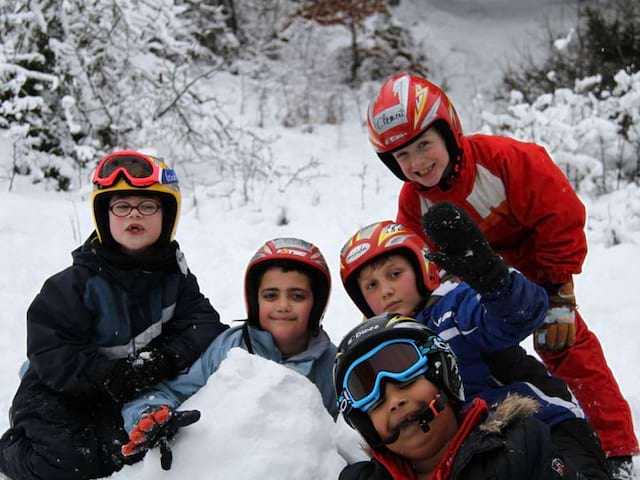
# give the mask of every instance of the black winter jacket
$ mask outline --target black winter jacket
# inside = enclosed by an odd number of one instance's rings
[[[93,243],[94,235],[85,244],[74,251],[72,266],[49,278],[30,306],[27,315],[27,352],[30,363],[28,378],[42,383],[55,392],[75,397],[106,395],[104,384],[106,377],[117,360],[135,352],[145,346],[161,348],[173,357],[176,374],[193,363],[215,337],[228,327],[219,321],[219,315],[200,291],[195,276],[189,272],[176,242],[171,243],[168,257],[152,271],[133,268],[124,270],[113,267],[97,250]]]
[[[447,451],[433,474],[433,480],[553,480],[564,479],[577,480],[584,479],[569,463],[564,460],[552,443],[548,426],[531,416],[536,409],[536,402],[529,398],[511,395],[490,412],[485,402],[477,397],[463,415],[461,424],[457,434],[451,441]],[[354,464],[345,468],[340,475],[340,480],[415,480],[416,476],[407,461],[385,449],[372,452],[373,460]]]

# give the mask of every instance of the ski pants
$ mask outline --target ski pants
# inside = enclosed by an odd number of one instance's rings
[[[32,372],[27,372],[16,394],[11,409],[11,427],[0,439],[0,471],[14,480],[73,480],[101,478],[121,469],[124,463],[120,453],[120,446],[129,440],[120,413],[121,406],[108,399],[71,399],[53,392],[38,382],[34,382]],[[139,456],[126,464],[139,460]]]
[[[640,451],[637,439],[634,432],[630,408],[607,364],[601,345],[595,334],[589,330],[580,314],[576,310],[576,340],[575,345],[560,352],[537,352],[551,372],[568,384],[583,408],[590,423],[598,435],[606,457],[617,456],[638,455]]]

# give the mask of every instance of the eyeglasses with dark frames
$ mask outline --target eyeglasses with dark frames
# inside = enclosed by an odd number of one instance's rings
[[[131,214],[132,210],[137,210],[141,216],[150,216],[155,214],[162,208],[160,203],[150,200],[144,200],[136,205],[132,205],[125,201],[117,201],[109,207],[109,211],[116,217],[125,217]]]

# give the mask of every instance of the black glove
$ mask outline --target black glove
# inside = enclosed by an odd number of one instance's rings
[[[422,218],[423,227],[427,236],[440,248],[440,252],[431,252],[427,254],[427,258],[449,273],[460,277],[474,288],[478,293],[483,294],[496,291],[509,284],[510,279],[507,267],[501,257],[495,253],[475,222],[460,208],[447,202],[434,204]]]
[[[199,410],[181,411],[175,411],[166,405],[164,405],[143,415],[130,434],[130,441],[122,447],[121,451],[123,456],[128,457],[151,449],[157,446],[160,446],[161,456],[161,465],[163,470],[170,470],[173,456],[169,443],[175,436],[180,428],[190,425],[196,422],[200,419],[201,414]]]
[[[151,386],[176,375],[175,364],[170,354],[162,350],[150,348],[145,348],[126,358],[120,359],[114,364],[105,381],[105,389],[116,402],[125,402],[139,396],[142,391]]]

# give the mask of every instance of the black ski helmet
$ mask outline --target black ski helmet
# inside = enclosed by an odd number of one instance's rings
[[[352,363],[383,342],[394,339],[407,339],[416,341],[419,346],[428,347],[428,368],[424,375],[431,382],[441,388],[455,407],[460,408],[464,402],[464,390],[455,355],[445,341],[429,328],[409,317],[383,313],[361,323],[346,334],[339,345],[334,366],[334,384],[338,400],[338,406],[346,422],[361,434],[370,446],[376,448],[384,443],[375,429],[367,413],[352,407],[343,390],[343,383],[345,375]]]

